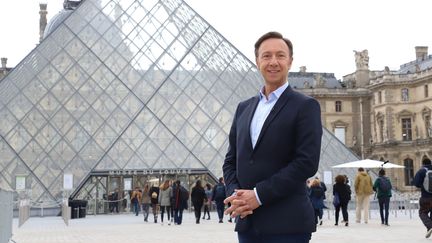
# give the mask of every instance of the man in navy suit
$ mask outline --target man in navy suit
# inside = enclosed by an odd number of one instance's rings
[[[276,32],[269,32],[258,39],[255,45],[256,64],[264,79],[264,87],[260,90],[260,94],[240,103],[237,108],[229,135],[229,148],[223,166],[223,170],[228,196],[224,203],[232,203],[225,213],[237,218],[236,229],[240,243],[273,243],[277,242],[292,243],[306,243],[310,241],[311,235],[316,229],[314,211],[307,194],[306,180],[316,174],[318,168],[322,133],[319,103],[314,99],[293,90],[288,83],[288,72],[291,67],[293,59],[293,49],[291,41]]]

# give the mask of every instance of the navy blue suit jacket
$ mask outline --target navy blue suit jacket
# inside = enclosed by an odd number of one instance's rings
[[[262,205],[256,209],[252,214],[243,219],[237,218],[236,231],[245,231],[251,227],[258,232],[270,234],[309,233],[316,230],[314,211],[307,194],[306,185],[306,180],[317,173],[319,162],[322,132],[319,103],[315,99],[294,91],[289,85],[279,98],[264,123],[256,144],[255,148],[252,147],[250,132],[250,126],[254,113],[259,101],[258,95],[240,103],[237,108],[229,136],[229,148],[223,166],[223,172],[227,190],[227,195],[231,195],[235,189],[256,189]]]

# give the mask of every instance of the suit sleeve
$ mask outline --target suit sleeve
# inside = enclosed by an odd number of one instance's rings
[[[294,158],[283,168],[266,180],[257,183],[256,190],[263,205],[272,203],[280,199],[291,195],[295,192],[303,189],[306,185],[306,180],[314,175],[318,170],[321,147],[322,130],[320,106],[318,102],[314,99],[308,99],[298,105],[300,106],[297,116],[295,127],[296,132],[295,137],[295,143],[296,145]]]
[[[234,190],[239,188],[239,184],[237,178],[236,172],[237,168],[237,157],[236,159],[237,150],[236,146],[237,136],[236,123],[238,114],[240,109],[241,103],[237,107],[229,134],[229,145],[227,153],[224,162],[223,167],[223,171],[226,189],[226,195],[231,195],[234,191]],[[214,191],[213,194],[214,196]]]

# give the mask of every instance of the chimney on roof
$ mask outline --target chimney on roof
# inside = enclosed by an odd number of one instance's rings
[[[428,46],[417,46],[415,47],[416,53],[416,59],[417,61],[421,61],[427,58],[428,54]]]
[[[1,70],[5,76],[6,72],[7,74],[7,67],[6,69],[7,62],[7,58],[3,57],[2,59],[1,57]]]
[[[300,72],[302,73],[306,73],[306,66],[300,66]]]
[[[40,33],[39,42],[41,42],[43,38],[45,29],[47,25],[47,12],[48,14],[47,7],[47,3],[41,3],[39,4],[40,8],[40,12],[39,10],[40,18]]]

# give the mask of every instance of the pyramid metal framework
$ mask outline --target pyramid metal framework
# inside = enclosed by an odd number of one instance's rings
[[[0,187],[13,190],[17,188],[17,176],[25,177],[25,188],[31,190],[31,198],[36,201],[59,200],[62,196],[63,174],[73,174],[73,188],[78,189],[89,177],[90,172],[113,170],[154,169],[185,169],[205,171],[215,179],[223,174],[221,170],[227,146],[227,139],[232,117],[238,102],[256,94],[262,84],[261,77],[252,63],[182,0],[86,0],[63,20],[45,39],[0,82]],[[320,172],[334,164],[356,159],[354,155],[329,132],[324,132]]]

